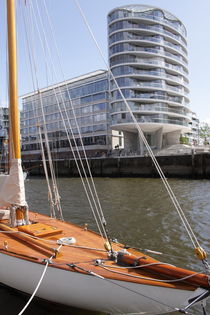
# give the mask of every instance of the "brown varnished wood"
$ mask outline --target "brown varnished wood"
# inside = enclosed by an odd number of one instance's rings
[[[0,232],[0,252],[12,256],[25,260],[32,261],[36,263],[43,263],[43,260],[52,256],[52,252],[47,248],[52,248],[56,249],[60,246],[55,242],[64,237],[74,237],[76,240],[76,246],[80,246],[94,248],[93,250],[68,246],[62,246],[59,255],[55,258],[52,259],[53,263],[49,268],[57,268],[74,272],[86,273],[86,272],[78,269],[69,267],[69,264],[74,264],[87,270],[90,270],[106,278],[123,281],[145,284],[149,285],[166,287],[170,288],[188,290],[195,290],[199,285],[199,283],[195,281],[190,284],[184,282],[168,283],[155,281],[155,279],[169,279],[167,273],[164,277],[163,271],[160,275],[158,272],[154,273],[154,270],[140,269],[122,269],[118,267],[114,269],[110,269],[112,265],[117,266],[115,262],[107,259],[108,257],[103,245],[103,241],[100,236],[96,233],[70,223],[54,219],[38,213],[30,212],[30,221],[49,225],[63,232],[55,235],[42,237],[42,241],[38,240],[37,244],[29,241],[31,236],[27,234],[27,243],[22,239],[18,239],[12,234],[8,234]],[[94,264],[97,259],[105,260],[106,265],[110,266],[109,270],[106,270]],[[116,252],[122,250],[122,245],[113,243],[113,248]],[[137,252],[136,257],[145,257],[149,262],[150,257],[140,252]],[[180,276],[175,269],[173,275],[170,275],[170,278],[180,278]],[[129,275],[144,277],[148,278],[149,280],[129,277]],[[46,248],[43,248],[37,245],[40,243],[46,244]],[[8,224],[7,221],[0,221],[0,227],[4,224]],[[112,271],[117,271],[125,274],[118,274]],[[196,279],[196,275],[192,278]]]
[[[31,246],[32,244],[36,246],[37,247],[41,247],[41,248],[50,252],[53,254],[55,253],[55,249],[51,247],[45,243],[41,240],[38,240],[33,238],[29,235],[25,233],[24,234],[19,232],[19,229],[16,229],[12,228],[5,224],[1,224],[0,222],[0,230],[11,232],[10,237],[15,238],[21,241],[25,242]]]

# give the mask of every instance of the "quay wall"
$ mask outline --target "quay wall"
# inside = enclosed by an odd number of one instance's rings
[[[158,174],[150,157],[122,157],[97,158],[89,158],[88,160],[93,176],[98,177],[158,177]],[[210,153],[201,153],[203,154],[183,155],[158,156],[157,159],[166,177],[176,177],[206,179],[210,179]],[[59,176],[71,177],[75,177],[79,176],[75,161],[73,160],[59,160],[54,162],[55,163],[56,171]],[[44,170],[40,161],[30,161],[24,162],[23,160],[23,165],[26,170],[28,170],[30,175],[34,175],[40,176],[44,175]],[[84,169],[88,169],[86,165]]]

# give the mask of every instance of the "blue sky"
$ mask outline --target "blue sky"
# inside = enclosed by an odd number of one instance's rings
[[[210,21],[209,17],[210,7],[210,0],[147,0],[141,2],[125,0],[78,0],[85,14],[95,36],[106,58],[107,58],[107,13],[115,7],[130,4],[145,4],[157,6],[170,12],[179,18],[185,25],[188,33],[189,77],[190,82],[189,86],[190,90],[190,106],[192,110],[196,112],[201,122],[207,120],[210,124],[210,106],[209,101],[210,79]],[[74,0],[45,0],[55,28],[55,35],[62,60],[64,74],[66,79],[74,77],[99,69],[107,69],[100,55],[87,30],[76,6]],[[29,73],[28,61],[26,59],[26,44],[22,37],[23,31],[21,22],[18,19],[18,23],[20,32],[18,36],[19,73],[19,94],[21,95],[29,92],[33,90],[32,82]],[[2,82],[0,90],[0,99],[1,105],[5,105],[6,95],[6,75],[5,66],[6,62],[5,51],[5,22],[4,18],[5,10],[4,6],[5,0],[0,0],[0,42],[0,66],[1,70],[0,75],[0,82]],[[44,63],[42,63],[42,68],[39,72],[40,80],[39,86],[42,87],[62,80],[62,76],[57,76],[49,80],[46,75]],[[24,6],[25,0],[17,0],[18,9]],[[43,0],[33,0],[33,3],[43,4]],[[34,47],[39,46],[34,39]],[[54,51],[53,46],[50,50]],[[31,0],[26,0],[26,3]]]

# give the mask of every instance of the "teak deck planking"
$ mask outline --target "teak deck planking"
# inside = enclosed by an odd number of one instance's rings
[[[76,240],[76,246],[81,246],[93,248],[97,250],[92,250],[83,248],[79,248],[72,246],[62,246],[59,253],[56,258],[52,258],[52,264],[49,265],[49,268],[58,268],[74,272],[87,273],[76,268],[72,268],[67,264],[74,264],[87,270],[91,270],[97,274],[110,279],[132,282],[143,284],[158,286],[194,291],[198,285],[188,284],[184,282],[168,283],[155,281],[152,279],[167,279],[167,278],[146,270],[147,269],[125,269],[117,268],[113,269],[115,272],[109,271],[104,269],[94,264],[97,259],[106,260],[105,264],[110,266],[114,265],[117,266],[115,262],[107,259],[107,254],[104,250],[103,241],[101,237],[96,233],[79,226],[48,217],[44,215],[33,212],[30,212],[30,221],[48,225],[59,230],[57,234],[51,235],[43,236],[42,241],[38,240],[38,244],[40,242],[46,245],[46,248],[42,248],[35,244],[30,242],[30,239],[34,239],[28,234],[26,234],[29,239],[27,242],[23,240],[17,239],[14,233],[8,233],[0,232],[0,253],[13,256],[36,263],[43,264],[46,259],[52,257],[52,252],[47,250],[47,247],[52,248],[58,248],[60,244],[56,244],[56,241],[64,237],[74,237]],[[115,273],[116,271],[123,273],[127,273],[131,275],[149,278],[148,280],[133,278],[128,275],[124,275]],[[113,248],[116,252],[122,250],[123,245],[113,243]],[[144,257],[146,262],[150,257],[140,252],[135,252],[136,257]],[[1,220],[0,224],[8,225],[8,220]],[[53,244],[45,242],[43,240],[53,241]],[[14,232],[18,230],[18,228],[13,228]]]

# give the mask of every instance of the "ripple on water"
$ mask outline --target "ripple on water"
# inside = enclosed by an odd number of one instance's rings
[[[111,236],[126,244],[142,248],[147,248],[163,252],[165,256],[156,256],[156,258],[172,263],[176,263],[182,267],[186,266],[200,270],[200,263],[194,258],[192,246],[177,214],[160,180],[161,179],[123,178],[96,178],[95,183],[104,213],[108,224],[108,228]],[[170,179],[169,182],[198,238],[202,246],[209,252],[210,248],[209,236],[210,234],[210,221],[209,217],[210,209],[210,181],[204,180],[190,180]],[[80,180],[76,178],[63,178],[59,180],[59,185],[63,210],[65,219],[77,224],[89,223],[90,227],[96,231],[96,226],[92,217],[84,191]],[[49,206],[47,202],[48,195],[45,180],[41,178],[34,178],[26,182],[26,192],[29,204],[32,210],[39,210],[44,213],[49,214]],[[64,315],[68,314],[83,315],[101,315],[101,313],[56,306],[35,300],[25,313],[30,315],[37,314],[43,315],[52,314],[57,314]],[[3,299],[12,308],[6,315],[12,315],[22,308],[26,301],[22,296],[16,293],[14,294],[4,288],[0,288]],[[200,308],[196,308],[194,314],[200,314]]]

